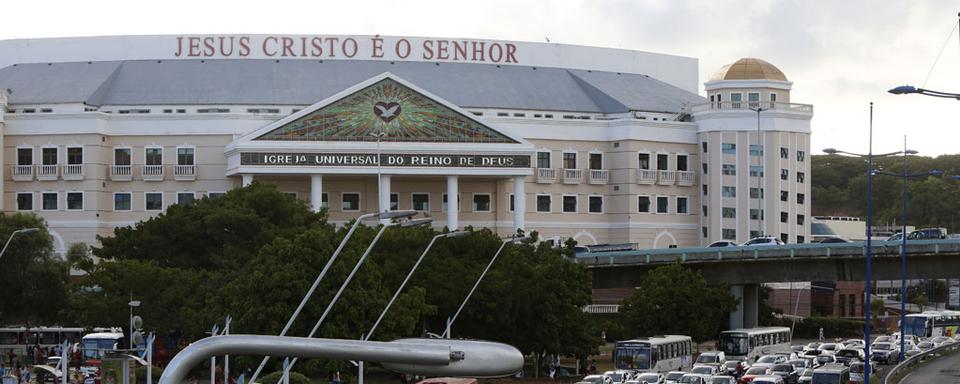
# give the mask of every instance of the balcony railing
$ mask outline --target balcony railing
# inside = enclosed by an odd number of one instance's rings
[[[676,178],[676,171],[672,170],[658,170],[658,185],[674,185]]]
[[[13,180],[18,181],[33,181],[33,172],[34,168],[33,165],[13,165],[11,171]]]
[[[565,184],[581,184],[583,177],[583,169],[563,169],[563,178],[562,182]]]
[[[59,173],[59,165],[53,164],[49,165],[37,165],[37,180],[49,181],[53,180],[57,180]]]
[[[713,111],[748,111],[753,112],[750,110],[760,108],[764,110],[771,110],[812,114],[813,110],[813,106],[809,104],[790,103],[784,102],[756,101],[724,101],[722,102],[710,102],[694,105],[691,109],[691,113],[699,113]]]
[[[589,177],[588,184],[606,184],[608,181],[608,177],[609,175],[608,170],[591,169],[589,172]]]
[[[110,176],[111,180],[116,181],[128,181],[132,180],[132,173],[130,165],[111,165],[110,168]]]
[[[174,176],[176,180],[181,181],[191,181],[196,179],[196,165],[174,165]]]
[[[655,170],[643,169],[637,169],[637,175],[636,180],[637,184],[653,184],[656,182],[656,178],[657,174]]]
[[[537,176],[536,183],[552,183],[556,182],[557,177],[556,173],[556,169],[550,168],[537,168]]]
[[[164,169],[162,165],[144,165],[142,168],[142,176],[144,181],[162,181],[164,177]]]
[[[694,185],[695,181],[695,172],[691,171],[677,171],[676,179],[677,185],[684,186],[690,186]]]
[[[63,180],[82,180],[84,176],[84,166],[81,164],[68,164],[64,165],[63,172]]]

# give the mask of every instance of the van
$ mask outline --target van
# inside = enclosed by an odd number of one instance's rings
[[[947,239],[947,232],[945,228],[924,228],[910,232],[907,238],[909,240],[919,240],[942,239]]]
[[[829,364],[823,367],[815,369],[813,375],[812,382],[819,384],[847,384],[850,380],[850,373],[849,368],[841,365]]]

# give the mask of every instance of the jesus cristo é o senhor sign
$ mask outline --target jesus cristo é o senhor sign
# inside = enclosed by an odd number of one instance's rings
[[[393,167],[449,167],[488,168],[530,168],[530,155],[463,155],[433,154],[380,154],[380,166]],[[260,166],[327,166],[374,167],[378,165],[377,155],[365,153],[313,153],[241,152],[241,165]]]

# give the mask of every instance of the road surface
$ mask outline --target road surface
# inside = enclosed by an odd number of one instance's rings
[[[904,379],[900,381],[900,384],[960,384],[960,352],[951,356],[932,361],[907,375]]]

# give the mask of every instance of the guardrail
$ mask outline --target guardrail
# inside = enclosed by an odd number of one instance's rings
[[[682,262],[709,262],[731,260],[770,259],[782,259],[811,257],[861,257],[866,255],[866,242],[820,244],[816,243],[769,246],[742,246],[734,247],[646,249],[631,251],[601,252],[590,252],[577,255],[578,260],[590,266],[613,266],[627,264],[650,264]],[[921,254],[960,253],[960,240],[946,239],[948,240],[908,240],[906,254]],[[873,241],[871,253],[875,256],[899,256],[902,245],[901,241]]]
[[[883,384],[896,384],[905,376],[903,375],[925,363],[945,356],[960,351],[960,342],[947,344],[913,356],[901,362],[892,368],[883,378]]]

